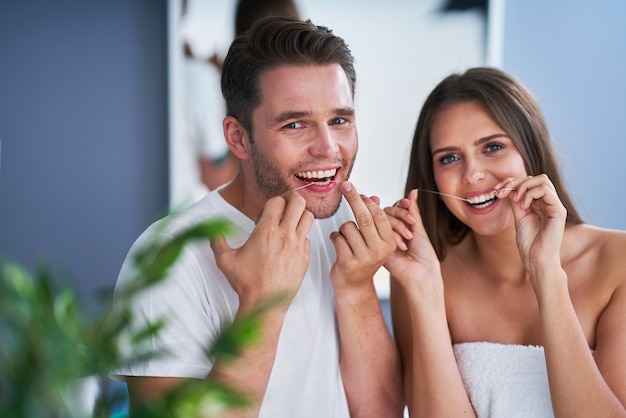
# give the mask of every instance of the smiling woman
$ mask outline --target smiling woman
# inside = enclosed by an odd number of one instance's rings
[[[626,332],[621,324],[626,311],[626,264],[620,250],[626,246],[625,231],[604,229],[583,222],[565,188],[543,114],[536,100],[518,80],[499,69],[480,67],[447,76],[432,90],[420,112],[414,136],[404,198],[385,212],[392,218],[398,248],[385,263],[393,277],[391,284],[391,307],[396,340],[403,359],[405,397],[411,413],[421,416],[536,417],[581,415],[626,416],[625,365]],[[418,193],[424,188],[442,190],[442,197]]]

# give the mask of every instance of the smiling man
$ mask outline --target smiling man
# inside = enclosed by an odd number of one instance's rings
[[[398,356],[392,339],[386,328],[373,283],[374,274],[396,247],[391,226],[377,199],[360,195],[348,180],[357,153],[358,139],[354,107],[355,74],[352,54],[343,40],[326,28],[287,17],[272,17],[261,20],[248,32],[235,39],[224,62],[221,85],[228,109],[222,126],[228,146],[241,163],[237,177],[191,207],[149,228],[135,243],[121,270],[117,286],[123,286],[133,275],[132,254],[150,241],[166,238],[198,222],[217,217],[228,218],[237,232],[219,240],[189,244],[165,281],[139,296],[134,307],[134,317],[145,323],[167,318],[166,328],[149,343],[154,350],[165,350],[168,354],[140,364],[132,364],[118,372],[128,383],[132,406],[149,401],[187,379],[217,378],[248,395],[251,402],[247,409],[233,411],[234,416],[293,417],[401,417],[403,407]],[[224,327],[262,305],[275,295],[286,295],[286,303],[272,308],[261,317],[261,340],[247,349],[233,362],[211,361],[204,352]]]

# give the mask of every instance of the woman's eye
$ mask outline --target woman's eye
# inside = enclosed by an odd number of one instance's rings
[[[457,156],[453,155],[447,155],[439,159],[439,162],[444,165],[447,164],[449,164],[459,159]]]
[[[498,151],[504,148],[502,144],[498,143],[490,143],[485,146],[485,151],[489,153]]]

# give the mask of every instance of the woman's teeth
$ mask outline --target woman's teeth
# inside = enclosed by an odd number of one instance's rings
[[[480,208],[488,206],[496,197],[496,191],[491,191],[493,192],[483,194],[469,198],[467,199],[469,204],[475,207]]]

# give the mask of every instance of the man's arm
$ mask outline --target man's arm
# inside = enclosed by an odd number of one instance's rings
[[[232,361],[218,359],[209,375],[216,378],[246,395],[251,403],[244,413],[238,410],[236,417],[258,416],[274,362],[281,328],[290,303],[300,287],[309,266],[310,254],[310,245],[308,234],[313,224],[313,214],[306,209],[306,200],[296,192],[290,192],[283,196],[274,197],[267,202],[254,230],[246,243],[241,248],[231,249],[223,238],[217,239],[211,243],[218,265],[239,297],[239,308],[234,321],[256,312],[277,296],[281,302],[271,305],[260,313],[260,339],[244,349],[240,355]]]
[[[356,223],[348,222],[330,236],[337,251],[337,263],[332,267],[331,276],[335,292],[341,348],[340,353],[341,370],[352,416],[401,417],[404,406],[399,355],[393,340],[385,323],[373,282],[373,276],[396,247],[392,230],[384,212],[373,199],[361,197],[351,183],[343,182],[342,190],[355,215]]]
[[[274,197],[267,202],[254,230],[244,245],[233,250],[222,236],[211,242],[217,265],[227,278],[232,288],[239,295],[239,305],[234,324],[250,315],[258,315],[258,339],[246,346],[234,359],[217,358],[208,376],[243,394],[249,402],[248,408],[229,411],[236,417],[258,416],[274,362],[281,328],[290,303],[297,292],[309,266],[310,250],[308,234],[313,223],[313,215],[305,209],[306,201],[298,193],[292,192],[283,197]],[[128,381],[131,404],[136,406],[157,398],[188,379],[153,377],[131,377]]]
[[[140,406],[160,398],[179,385],[191,379],[164,377],[129,376],[128,376],[127,375],[126,380],[128,389],[129,399],[129,411],[132,418],[133,412]]]
[[[240,393],[248,402],[246,406],[234,408],[224,411],[221,416],[225,418],[231,417],[235,418],[254,417],[258,416],[265,391],[273,365],[282,323],[287,310],[288,304],[282,304],[277,306],[273,306],[259,315],[259,338],[243,349],[236,358],[217,360],[207,378],[213,379]],[[200,380],[192,379],[168,377],[127,376],[126,380],[128,388],[130,404],[130,414],[141,405],[159,401],[169,392],[182,384]],[[245,307],[240,309],[235,321],[247,312]]]

